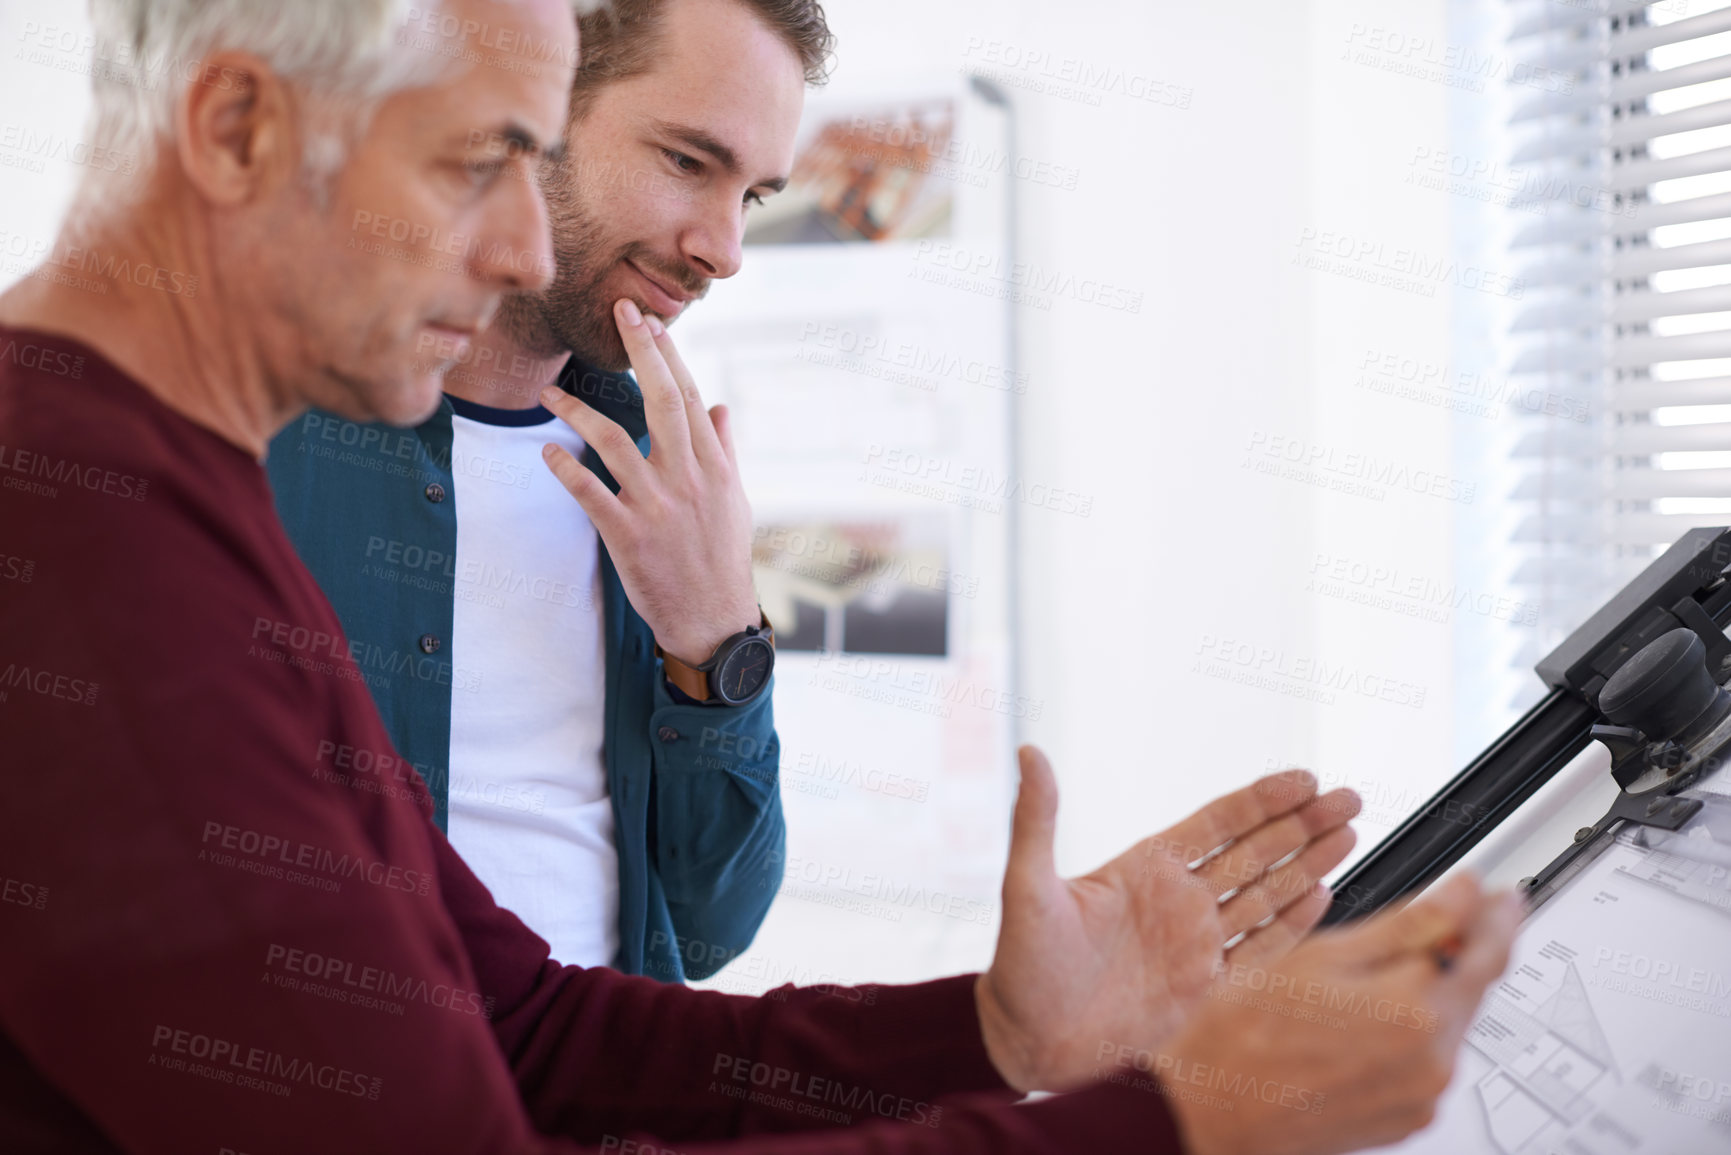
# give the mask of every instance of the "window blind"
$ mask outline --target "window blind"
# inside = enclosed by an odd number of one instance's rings
[[[1512,441],[1514,586],[1541,609],[1541,621],[1516,662],[1529,666],[1689,526],[1731,521],[1731,0],[1508,0],[1506,41],[1509,95],[1506,142],[1510,181],[1508,245],[1523,288],[1506,333],[1506,366],[1520,419]]]

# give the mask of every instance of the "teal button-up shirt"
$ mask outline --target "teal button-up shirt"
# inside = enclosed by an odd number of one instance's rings
[[[606,679],[604,756],[619,864],[619,969],[671,981],[707,977],[749,946],[782,880],[785,835],[778,780],[779,750],[769,690],[746,707],[675,702],[666,685],[650,629],[630,605],[604,543],[599,548]],[[444,398],[436,415],[414,430],[354,422],[314,410],[296,421],[271,444],[267,466],[284,527],[336,611],[398,753],[422,774],[434,795],[437,825],[446,827],[452,689],[465,677],[462,655],[452,645],[458,500],[452,469],[452,405]],[[630,378],[571,363],[559,384],[626,428],[647,456],[649,443],[641,393]],[[618,487],[591,446],[583,462],[616,491]]]

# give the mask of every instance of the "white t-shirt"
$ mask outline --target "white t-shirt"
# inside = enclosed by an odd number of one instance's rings
[[[448,825],[450,841],[500,903],[550,943],[556,961],[587,966],[611,964],[618,947],[618,869],[603,752],[605,686],[597,532],[581,508],[546,467],[540,449],[552,441],[581,459],[584,441],[546,409],[498,410],[455,400],[453,467],[457,516],[453,659],[477,677],[452,692]]]

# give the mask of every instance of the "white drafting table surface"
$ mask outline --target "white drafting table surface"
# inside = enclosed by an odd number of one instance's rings
[[[1704,807],[1674,834],[1625,824],[1608,847],[1527,918],[1504,979],[1491,987],[1458,1057],[1456,1071],[1431,1127],[1383,1152],[1417,1155],[1731,1155],[1731,772],[1723,770],[1683,794],[1704,799]]]

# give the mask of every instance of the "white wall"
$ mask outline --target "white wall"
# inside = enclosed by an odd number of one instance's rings
[[[1451,296],[1376,287],[1295,264],[1304,230],[1341,231],[1436,258],[1449,256],[1451,197],[1404,183],[1418,146],[1446,147],[1451,87],[1352,60],[1357,45],[1391,42],[1371,29],[1444,42],[1444,0],[1269,0],[1229,6],[1114,0],[1077,4],[832,0],[827,6],[842,43],[838,90],[892,73],[945,72],[976,65],[1027,84],[1053,73],[1118,70],[1194,89],[1187,111],[1098,90],[1099,107],[1024,87],[1015,91],[1027,156],[1081,169],[1075,191],[1024,187],[1022,259],[1148,290],[1140,317],[1077,306],[1025,315],[1022,348],[1027,372],[1025,472],[1101,496],[1087,521],[1029,513],[1023,541],[1025,693],[1051,705],[1029,734],[1053,753],[1064,789],[1061,862],[1079,869],[1273,763],[1308,763],[1372,796],[1389,822],[1425,796],[1451,765],[1450,627],[1306,590],[1317,554],[1451,580],[1451,502],[1400,490],[1373,501],[1244,468],[1252,436],[1285,437],[1340,455],[1367,452],[1411,469],[1451,470],[1451,423],[1439,407],[1380,396],[1353,384],[1369,349],[1447,360]],[[1388,680],[1419,709],[1338,690],[1331,705],[1295,697],[1303,678],[1274,678],[1280,690],[1252,689],[1195,669],[1207,636],[1273,650],[1261,669],[1323,661]],[[1046,63],[1014,69],[1017,53],[1045,52]]]
[[[0,0],[0,288],[10,284],[36,263],[30,254],[42,254],[53,237],[90,150],[85,143],[84,120],[89,107],[88,63],[78,47],[90,31],[84,4],[67,0]],[[31,63],[26,57],[37,50],[55,66]]]

